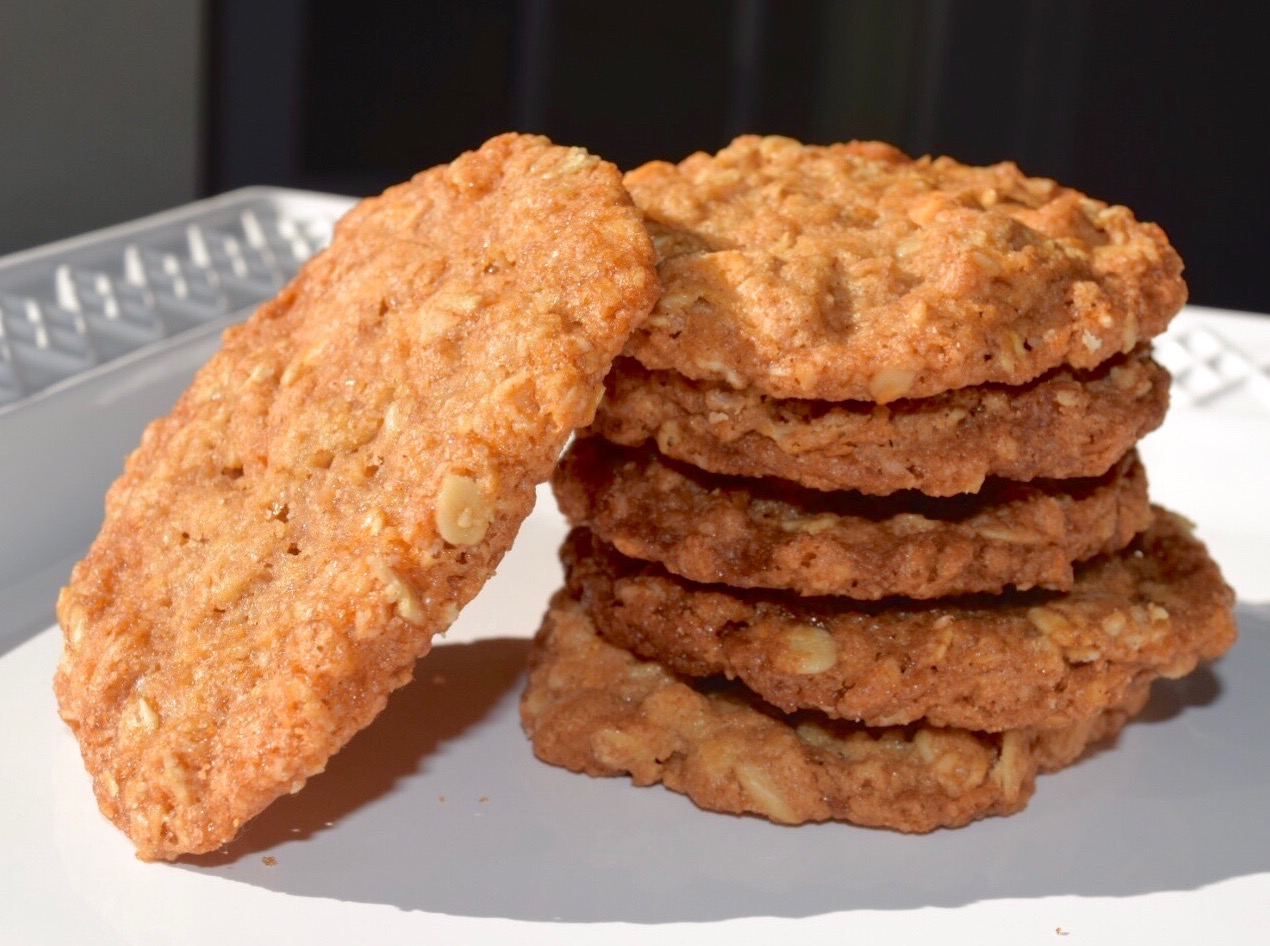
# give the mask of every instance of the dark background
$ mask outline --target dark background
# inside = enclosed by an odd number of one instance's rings
[[[0,5],[0,253],[247,184],[278,184],[361,195],[371,193],[509,129],[544,132],[559,142],[584,145],[628,169],[654,157],[677,160],[697,149],[716,150],[740,132],[784,133],[815,142],[876,137],[915,153],[945,153],[974,164],[1013,158],[1030,174],[1051,176],[1162,224],[1185,258],[1193,302],[1270,313],[1270,281],[1264,261],[1270,198],[1262,139],[1270,87],[1261,3],[1106,0],[647,0],[401,0],[130,0],[129,4],[84,5],[78,0],[1,0]]]
[[[644,0],[637,4],[560,0],[323,4],[263,5],[241,1],[212,4],[205,188],[209,193],[260,180],[358,194],[369,193],[510,128],[542,132],[563,143],[582,144],[628,169],[652,158],[678,159],[697,149],[716,150],[740,132],[783,133],[814,142],[877,137],[913,153],[945,153],[974,164],[1013,158],[1029,173],[1052,177],[1161,223],[1185,259],[1193,302],[1270,312],[1265,256],[1270,205],[1265,153],[1257,147],[1270,93],[1260,4],[1003,0]],[[280,36],[292,71],[274,72]],[[268,35],[270,55],[260,56],[260,38]],[[274,100],[259,94],[274,82]]]

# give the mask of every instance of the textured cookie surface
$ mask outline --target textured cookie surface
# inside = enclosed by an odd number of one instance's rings
[[[531,671],[520,714],[537,755],[545,761],[595,776],[630,775],[637,786],[661,782],[707,809],[759,815],[784,824],[836,820],[911,832],[958,826],[984,816],[1009,814],[1022,809],[1033,792],[1036,773],[1056,770],[1076,760],[1090,744],[1116,733],[1147,701],[1149,681],[1135,681],[1117,702],[1063,728],[1043,731],[1023,729],[991,734],[928,726],[870,729],[807,712],[788,716],[774,712],[737,684],[684,680],[657,663],[644,661],[599,639],[582,605],[562,591],[557,595],[531,650]]]
[[[1176,516],[1157,508],[1153,525],[1122,553],[1093,560],[1078,568],[1073,591],[1063,594],[1031,592],[934,600],[926,603],[896,599],[873,603],[750,592],[686,582],[653,565],[626,559],[577,529],[564,548],[569,582],[606,640],[693,677],[725,674],[739,679],[766,701],[787,712],[806,708],[873,725],[902,725],[924,717],[932,724],[993,731],[1029,727],[1058,728],[1115,703],[1133,682],[1144,676],[1178,677],[1227,650],[1234,640],[1233,595],[1205,550]]]
[[[218,848],[276,796],[297,790],[372,717],[496,566],[573,428],[591,419],[607,366],[658,294],[652,245],[614,167],[541,138],[507,135],[360,204],[338,225],[332,245],[226,340],[168,417],[152,424],[108,495],[106,523],[58,601],[66,644],[54,684],[62,715],[78,737],[100,808],[132,838],[142,859],[167,858]]]
[[[672,371],[649,372],[632,359],[620,358],[606,381],[606,396],[597,414],[594,431],[619,444],[636,445],[653,438],[663,454],[718,473],[778,477],[821,490],[854,490],[879,495],[910,489],[941,497],[978,490],[989,475],[1015,480],[1098,476],[1104,473],[1146,433],[1158,427],[1167,410],[1169,375],[1143,351],[1083,373],[1060,368],[1024,386],[974,386],[923,399],[907,399],[887,404],[770,399],[752,389],[734,390],[726,385],[694,382]]]
[[[842,595],[866,600],[899,595],[920,598],[1039,586],[1065,591],[1073,581],[1072,563],[1120,548],[1151,522],[1146,476],[1134,453],[1100,479],[1023,483],[995,480],[974,496],[938,500],[907,492],[883,498],[808,490],[783,481],[720,477],[663,458],[649,446],[637,450],[621,449],[596,436],[575,441],[552,478],[558,503],[571,524],[584,526],[627,556],[661,563],[671,572],[697,582],[793,590],[804,595]]]
[[[674,369],[690,378],[755,387],[772,396],[885,402],[989,382],[1021,384],[1062,363],[1087,369],[1161,331],[1187,298],[1179,259],[1158,226],[1138,222],[1127,208],[1107,205],[1047,180],[1026,177],[1011,163],[973,169],[946,158],[913,160],[888,145],[868,142],[808,147],[786,138],[745,136],[714,156],[696,154],[676,165],[656,161],[627,174],[626,183],[654,234],[665,293],[649,321],[633,336],[629,352],[651,369]]]

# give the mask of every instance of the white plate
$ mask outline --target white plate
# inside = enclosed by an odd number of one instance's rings
[[[560,574],[553,555],[564,528],[549,500],[531,517],[501,571],[383,714],[298,795],[282,800],[253,822],[228,854],[171,865],[138,863],[126,839],[98,815],[73,739],[57,717],[49,685],[61,641],[52,628],[0,655],[0,835],[7,870],[0,891],[0,942],[166,944],[404,942],[625,942],[912,941],[986,943],[1265,942],[1270,925],[1270,743],[1263,731],[1270,709],[1270,609],[1252,602],[1270,600],[1270,504],[1261,489],[1270,461],[1270,416],[1252,379],[1216,390],[1207,376],[1143,447],[1155,497],[1193,517],[1240,594],[1241,640],[1229,657],[1183,681],[1159,684],[1147,713],[1110,748],[1041,782],[1023,814],[916,838],[837,825],[780,828],[759,820],[702,813],[670,791],[573,775],[535,762],[515,716],[527,641]],[[1205,364],[1208,336],[1236,349],[1258,378],[1270,358],[1270,323],[1191,311],[1165,346],[1176,372],[1187,375],[1186,357]]]

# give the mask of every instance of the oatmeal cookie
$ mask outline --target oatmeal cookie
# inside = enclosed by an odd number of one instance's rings
[[[887,402],[986,383],[1022,384],[1061,364],[1089,369],[1161,332],[1187,299],[1181,261],[1158,226],[1046,179],[1028,178],[1011,162],[976,169],[945,158],[911,158],[877,141],[811,147],[786,138],[743,136],[714,156],[698,153],[677,164],[655,161],[627,174],[625,180],[655,239],[664,294],[650,319],[636,332],[627,351],[651,369],[673,369],[690,378],[755,388],[773,397]]]
[[[919,602],[896,598],[870,604],[843,598],[806,598],[695,584],[668,574],[660,566],[628,560],[581,529],[573,532],[564,549],[569,587],[580,597],[604,639],[689,676],[734,676],[780,710],[812,709],[875,726],[902,725],[923,718],[935,725],[992,731],[1030,727],[1059,728],[1117,702],[1132,682],[1144,675],[1178,677],[1226,651],[1234,641],[1233,595],[1206,551],[1177,516],[1157,508],[1154,524],[1122,553],[1082,564],[1071,593],[1016,592]]]
[[[106,499],[106,522],[57,603],[65,646],[54,684],[61,714],[77,737],[102,811],[129,835],[143,860],[217,849],[275,797],[299,790],[355,732],[369,723],[496,566],[573,429],[591,420],[609,364],[658,293],[652,244],[614,166],[538,137],[506,135],[358,205],[339,223],[331,246],[247,322],[231,331],[169,416],[151,425]]]
[[[663,458],[649,445],[634,450],[619,448],[596,436],[575,441],[552,478],[560,508],[572,525],[582,525],[627,556],[661,563],[671,572],[697,582],[794,590],[801,595],[841,595],[864,600],[896,595],[923,598],[1037,586],[1066,591],[1073,582],[1073,562],[1120,549],[1151,520],[1145,472],[1133,452],[1102,478],[1022,483],[994,480],[973,496],[938,500],[906,492],[883,497],[813,491],[782,481],[717,476]]]
[[[1143,349],[1088,372],[1060,368],[1028,384],[1013,388],[996,385],[965,388],[928,398],[896,401],[890,404],[771,399],[755,391],[690,380],[672,371],[649,371],[630,358],[619,359],[606,381],[606,394],[592,430],[620,445],[635,446],[652,437],[665,455],[717,473],[756,477],[775,476],[821,490],[854,490],[879,496],[905,489],[942,497],[978,490],[990,475],[1015,480],[1100,476],[1164,418],[1168,404],[1169,375]]]
[[[758,815],[783,824],[837,820],[910,832],[922,832],[1022,810],[1034,790],[1036,775],[1070,765],[1091,745],[1114,734],[1146,704],[1150,683],[1145,677],[1131,682],[1119,699],[1064,727],[1050,730],[1017,729],[991,734],[919,724],[903,728],[869,728],[813,713],[779,714],[736,683],[689,680],[600,640],[581,603],[561,592],[556,596],[532,648],[529,681],[521,703],[521,719],[536,754],[544,761],[594,776],[630,775],[635,785],[663,784],[708,810]]]

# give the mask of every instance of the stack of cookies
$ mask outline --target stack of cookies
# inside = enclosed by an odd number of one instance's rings
[[[1048,180],[1028,179],[1012,164],[973,169],[947,159],[912,159],[878,142],[815,147],[779,138],[742,137],[720,153],[642,167],[625,178],[657,247],[663,297],[612,370],[595,423],[573,444],[553,480],[560,506],[574,528],[562,551],[567,574],[535,642],[521,717],[541,759],[594,775],[629,774],[637,784],[663,783],[709,809],[757,814],[785,824],[832,819],[919,832],[1022,809],[1039,774],[1068,765],[1143,708],[1153,679],[1184,675],[1233,644],[1232,592],[1182,518],[1152,505],[1134,443],[1163,420],[1169,377],[1150,357],[1149,344],[1186,300],[1180,261],[1158,227]]]

